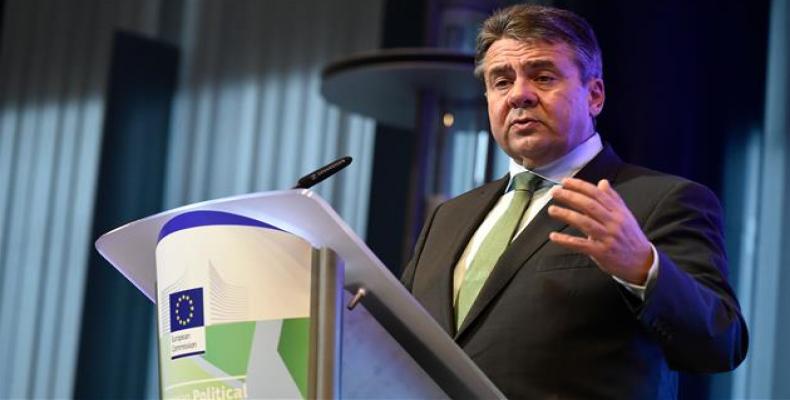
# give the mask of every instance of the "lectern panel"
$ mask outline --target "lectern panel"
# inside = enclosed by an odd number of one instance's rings
[[[304,239],[261,222],[229,213],[210,211],[195,211],[176,216],[163,226],[156,252],[161,394],[163,398],[222,399],[265,398],[302,398],[306,396],[307,384],[312,248]]]

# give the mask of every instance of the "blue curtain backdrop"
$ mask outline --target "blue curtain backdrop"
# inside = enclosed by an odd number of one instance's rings
[[[240,1],[82,0],[11,0],[3,2],[0,66],[0,302],[0,398],[66,398],[73,397],[82,322],[91,318],[83,314],[85,301],[102,302],[85,292],[88,255],[95,251],[91,237],[113,35],[118,29],[174,44],[180,52],[180,68],[171,121],[162,206],[168,208],[195,201],[239,193],[290,187],[299,176],[341,155],[353,155],[355,163],[335,179],[316,188],[362,237],[365,233],[369,174],[372,158],[374,121],[344,113],[324,102],[318,91],[320,68],[329,60],[378,46],[381,2],[357,0]],[[156,396],[152,330],[136,366],[121,361],[84,374],[124,376],[126,368],[148,368],[147,394]],[[89,397],[140,397],[146,388],[132,392],[80,393]],[[122,317],[116,327],[90,326],[111,334],[134,331]],[[123,307],[103,312],[123,312]]]
[[[104,113],[104,99],[112,32],[121,29],[152,35],[156,32],[157,1],[82,0],[78,1],[17,0],[4,2],[0,64],[0,381],[0,398],[36,398],[71,397],[76,367],[88,253],[92,251],[91,223]]]
[[[790,343],[786,340],[790,333],[790,273],[788,266],[790,262],[790,215],[787,211],[790,200],[790,88],[790,6],[787,0],[773,0],[771,5],[767,71],[766,76],[765,115],[762,130],[750,132],[739,140],[732,140],[729,152],[737,162],[732,168],[740,168],[730,174],[735,177],[730,194],[740,205],[740,231],[730,230],[729,234],[739,238],[739,258],[734,260],[740,272],[737,283],[738,294],[750,329],[751,343],[750,353],[744,365],[736,371],[732,395],[736,398],[790,398],[790,382],[788,372],[790,368]]]
[[[298,177],[341,155],[351,155],[356,160],[347,170],[315,189],[330,201],[357,232],[364,235],[367,205],[366,201],[373,140],[373,121],[344,113],[324,101],[319,94],[321,68],[330,61],[353,53],[378,47],[381,3],[377,1],[341,0],[329,1],[185,1],[183,16],[175,41],[182,52],[182,62],[171,131],[172,136],[165,199],[166,207],[172,207],[205,199],[258,190],[290,188]]]

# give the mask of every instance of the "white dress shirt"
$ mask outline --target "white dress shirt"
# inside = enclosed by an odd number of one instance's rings
[[[514,196],[514,192],[511,188],[514,176],[519,173],[528,171],[540,176],[550,183],[543,186],[534,193],[530,203],[525,211],[514,238],[518,236],[547,203],[551,200],[551,188],[560,184],[562,179],[573,176],[580,170],[603,149],[602,140],[597,132],[592,136],[562,157],[544,166],[529,170],[511,159],[509,166],[510,181],[506,187],[506,191],[500,198],[475,232],[466,247],[455,267],[453,283],[454,305],[465,274],[484,239],[495,224],[508,208]],[[658,269],[658,257],[655,247],[651,244],[653,255],[653,263],[649,271],[647,280],[644,285],[635,285],[612,276],[615,280],[643,301],[646,285],[657,277]]]

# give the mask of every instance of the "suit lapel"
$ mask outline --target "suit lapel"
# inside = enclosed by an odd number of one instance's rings
[[[512,278],[532,257],[539,249],[549,241],[548,236],[550,232],[562,230],[567,225],[550,217],[547,211],[549,205],[554,204],[552,199],[535,217],[511,244],[500,258],[482,288],[462,325],[455,336],[456,341],[473,324],[479,316],[491,303],[496,296],[505,288]],[[596,183],[601,179],[613,180],[622,162],[609,146],[605,145],[602,151],[583,168],[575,177],[589,182]]]

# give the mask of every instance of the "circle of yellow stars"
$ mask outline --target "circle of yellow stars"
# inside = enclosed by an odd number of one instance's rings
[[[191,320],[194,316],[194,302],[189,295],[183,294],[177,299],[175,307],[176,320],[179,325],[185,326],[191,322]],[[189,307],[188,310],[188,315],[184,316],[180,315],[180,311],[182,302],[188,302]]]

